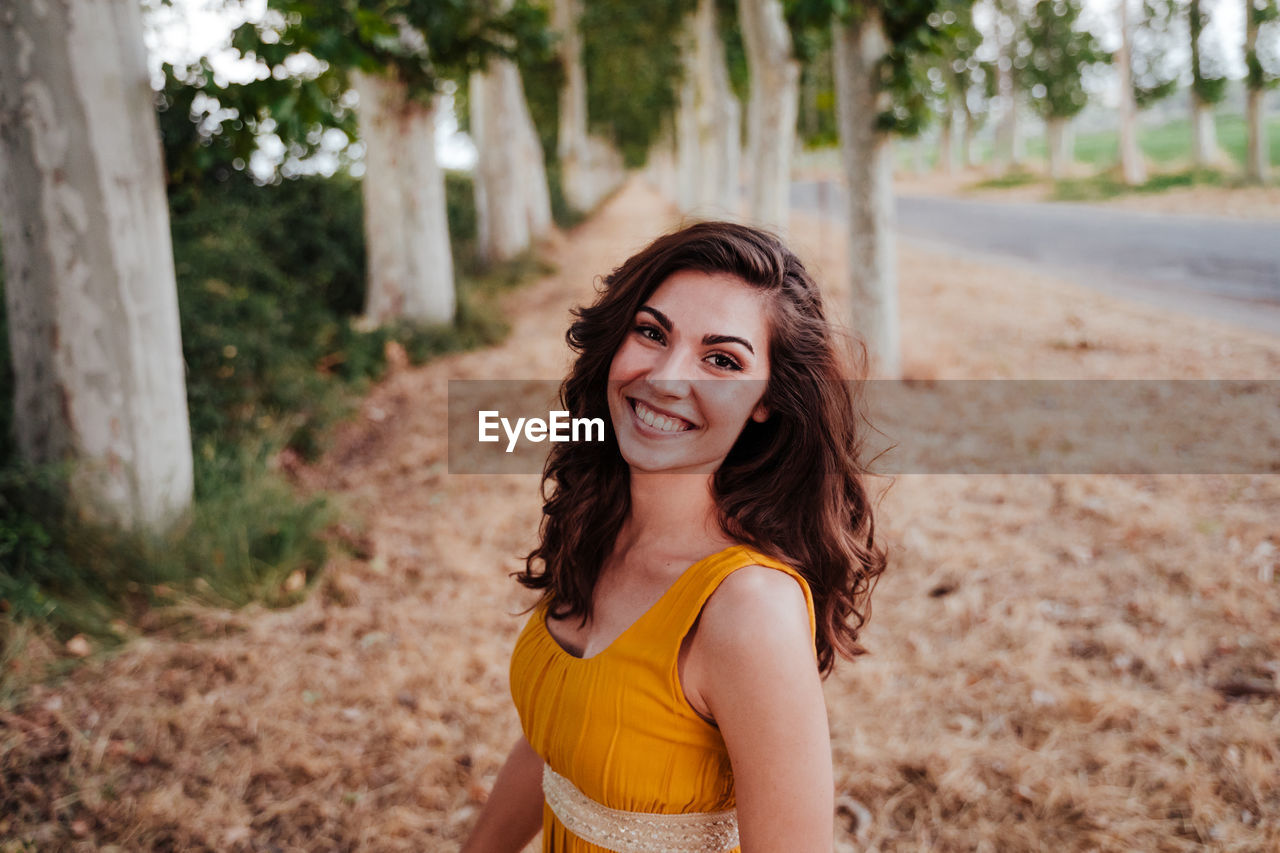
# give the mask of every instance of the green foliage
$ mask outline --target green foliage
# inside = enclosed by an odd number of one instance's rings
[[[65,472],[55,467],[0,469],[0,563],[0,597],[10,618],[39,620],[64,637],[83,632],[110,640],[121,636],[116,618],[132,624],[142,623],[153,608],[186,597],[214,605],[237,607],[254,600],[277,606],[297,601],[296,591],[285,590],[283,581],[297,570],[311,578],[323,565],[328,548],[319,534],[330,517],[324,498],[299,499],[290,485],[256,459],[232,477],[222,477],[207,465],[201,467],[202,495],[183,524],[166,536],[154,537],[93,523],[75,515],[66,499]]]
[[[1221,102],[1225,96],[1227,79],[1221,67],[1221,58],[1213,55],[1206,56],[1204,52],[1205,45],[1202,41],[1202,35],[1210,20],[1209,13],[1204,9],[1203,0],[1188,0],[1188,26],[1191,54],[1192,88],[1202,103],[1209,104],[1216,104]]]
[[[326,130],[339,131],[347,140],[356,136],[356,118],[346,93],[346,82],[337,75],[323,73],[265,74],[251,83],[231,83],[220,80],[204,57],[186,68],[163,63],[164,87],[155,95],[169,187],[198,188],[212,179],[217,182],[245,169],[261,134],[273,133],[285,144],[289,157],[301,159],[318,152]]]
[[[1127,185],[1116,171],[1108,171],[1087,178],[1063,180],[1055,183],[1053,195],[1054,200],[1071,201],[1093,201],[1104,200],[1128,194],[1154,194],[1172,189],[1201,185],[1220,186],[1228,183],[1227,177],[1216,170],[1194,169],[1185,171],[1155,174],[1145,183],[1136,187]]]
[[[804,146],[814,148],[837,145],[839,141],[831,47],[831,30],[829,26],[821,29],[805,31],[803,54],[798,51],[798,55],[808,56],[808,60],[802,61],[799,98],[798,135]]]
[[[549,53],[544,56],[529,57],[519,66],[526,102],[529,108],[545,159],[549,161],[556,159],[559,123],[559,94],[565,78],[563,65],[557,55]]]
[[[410,96],[427,100],[453,80],[462,80],[498,55],[529,66],[551,62],[552,39],[545,10],[528,0],[517,0],[505,12],[496,12],[489,3],[427,0],[351,0],[341,3],[318,3],[313,0],[269,0],[264,20],[242,24],[233,32],[231,47],[257,66],[256,80],[233,84],[217,76],[205,58],[188,67],[164,66],[165,84],[157,99],[171,186],[202,183],[204,175],[222,179],[233,170],[244,170],[261,134],[276,134],[292,160],[300,160],[318,151],[327,131],[340,131],[349,140],[357,134],[348,74],[354,70],[391,75],[405,84]]]
[[[358,184],[350,180],[300,179],[269,188],[254,187],[247,177],[238,174],[232,180],[204,187],[198,200],[188,192],[174,197],[172,224],[185,360],[194,380],[188,387],[191,422],[197,448],[210,441],[233,447],[268,426],[302,431],[313,421],[329,398],[324,392],[332,372],[349,379],[369,361],[360,355],[343,318],[362,309],[364,242]]]
[[[677,105],[677,89],[682,73],[679,41],[689,4],[678,0],[654,0],[642,4],[629,0],[591,0],[585,4],[579,24],[583,43],[582,55],[587,83],[588,112],[590,129],[613,142],[629,167],[641,166],[668,117],[672,115]]]
[[[833,18],[848,24],[856,23],[872,10],[879,12],[890,48],[880,66],[879,85],[890,97],[889,107],[876,118],[880,130],[909,136],[919,133],[930,118],[929,88],[924,79],[932,57],[940,56],[949,40],[953,39],[959,16],[943,17],[951,0],[900,0],[896,2],[852,2],[848,0],[790,0],[786,8],[788,21],[792,27],[794,42],[803,45],[817,29],[834,26]]]
[[[948,0],[910,0],[906,2],[881,3],[881,8],[886,33],[891,47],[882,67],[882,87],[891,94],[892,108],[879,117],[880,129],[908,136],[917,135],[931,119],[929,100],[920,81],[922,73],[926,74],[932,58],[939,57],[958,32],[958,20],[944,17],[945,8]]]
[[[373,72],[393,71],[416,97],[430,98],[444,79],[457,79],[483,67],[490,57],[501,56],[518,61],[548,54],[551,42],[545,9],[526,0],[515,0],[507,10],[498,12],[494,3],[428,0],[348,0],[339,4],[307,0],[268,0],[269,16],[261,23],[243,25],[233,35],[233,47],[245,56],[257,59],[273,72],[298,54],[308,55],[327,65],[326,71],[341,75],[352,69]]]
[[[737,98],[745,105],[750,99],[750,69],[741,27],[737,0],[716,0],[717,29],[724,47],[726,64],[731,88]]]
[[[1111,58],[1091,32],[1080,28],[1079,18],[1082,6],[1078,0],[1038,0],[1024,26],[1024,39],[1029,48],[1028,62],[1018,79],[1029,96],[1031,105],[1042,118],[1068,119],[1078,114],[1087,104],[1087,95],[1082,84],[1083,70],[1088,66],[1108,62]]]
[[[1245,51],[1246,85],[1252,91],[1271,87],[1280,82],[1280,30],[1280,4],[1275,0],[1251,0],[1247,7],[1246,28],[1257,31],[1254,49]]]
[[[976,126],[986,112],[987,95],[985,81],[987,70],[978,58],[978,49],[984,39],[972,19],[972,0],[944,0],[930,18],[930,24],[938,29],[941,36],[936,50],[917,55],[910,63],[916,84],[924,94],[927,111],[921,118],[937,118],[943,120],[957,107],[961,110],[970,124]]]
[[[973,185],[973,189],[1008,189],[1040,183],[1041,176],[1036,173],[1022,169],[1010,169],[1008,172],[979,182]]]
[[[1178,59],[1179,53],[1174,47],[1175,37],[1174,28],[1178,15],[1175,0],[1143,0],[1140,13],[1132,28],[1132,54],[1133,88],[1136,103],[1139,109],[1144,109],[1175,93],[1182,67]]]

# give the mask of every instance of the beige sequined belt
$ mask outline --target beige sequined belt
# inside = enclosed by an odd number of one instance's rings
[[[542,784],[546,802],[565,828],[587,842],[617,853],[724,853],[739,846],[739,836],[735,810],[677,814],[633,812],[608,808],[587,795],[545,763]]]

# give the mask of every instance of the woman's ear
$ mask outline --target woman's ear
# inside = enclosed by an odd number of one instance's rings
[[[751,415],[751,419],[759,423],[763,423],[768,420],[770,413],[769,409],[763,401],[758,403]]]

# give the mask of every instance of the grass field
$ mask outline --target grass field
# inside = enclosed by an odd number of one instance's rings
[[[1180,120],[1153,127],[1141,127],[1139,134],[1140,146],[1148,158],[1159,164],[1175,164],[1189,161],[1191,157],[1192,134],[1189,120]],[[1079,161],[1101,168],[1108,168],[1117,161],[1118,141],[1116,131],[1103,132],[1078,135],[1076,142],[1076,157]],[[1226,115],[1217,117],[1217,131],[1219,144],[1235,163],[1243,165],[1247,143],[1247,128],[1243,116]],[[1280,117],[1273,117],[1268,121],[1267,133],[1270,163],[1280,166]],[[1042,159],[1046,157],[1045,142],[1043,136],[1028,141],[1029,156]]]
[[[1139,126],[1139,143],[1144,153],[1153,164],[1160,166],[1190,165],[1192,153],[1192,139],[1189,119],[1182,119],[1155,126]],[[1078,162],[1092,166],[1100,170],[1112,168],[1118,161],[1118,132],[1114,130],[1078,134],[1075,143],[1075,157]],[[1234,163],[1243,167],[1247,143],[1247,130],[1244,117],[1237,115],[1219,115],[1216,122],[1218,142]],[[1280,116],[1273,116],[1267,122],[1267,135],[1270,163],[1280,167]],[[1045,137],[1041,134],[1027,139],[1026,147],[1027,155],[1032,161],[1045,161],[1047,157]],[[982,140],[974,145],[974,158],[981,163],[990,161],[994,144],[989,140]],[[901,145],[898,155],[900,168],[911,168],[912,154],[909,145]],[[937,150],[931,150],[927,159],[930,164],[936,161]]]

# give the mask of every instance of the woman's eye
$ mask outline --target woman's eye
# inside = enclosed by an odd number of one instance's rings
[[[738,371],[742,370],[741,366],[737,361],[722,353],[715,353],[710,356],[713,365],[719,368]]]
[[[645,325],[640,325],[635,328],[635,332],[647,339],[658,342],[662,342],[663,336],[660,330],[653,326]]]

